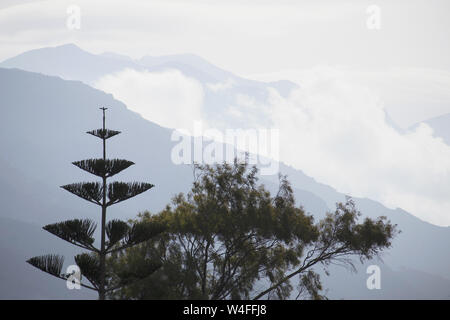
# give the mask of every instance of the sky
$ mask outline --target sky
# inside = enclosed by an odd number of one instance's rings
[[[282,128],[281,137],[284,153],[280,158],[320,181],[352,195],[372,198],[390,207],[401,207],[424,220],[440,225],[450,225],[450,151],[448,146],[434,137],[428,126],[422,125],[413,131],[407,129],[415,123],[450,112],[450,43],[448,39],[450,28],[450,2],[433,0],[391,1],[285,1],[236,1],[209,1],[128,0],[125,6],[123,1],[16,1],[2,0],[0,4],[0,61],[28,50],[72,42],[92,53],[113,52],[139,58],[145,55],[191,53],[201,56],[213,64],[242,77],[264,81],[290,80],[301,86],[288,97],[282,97],[272,90],[265,105],[255,105],[249,97],[241,96],[229,111],[243,110],[249,114],[256,108],[270,119],[275,127]],[[169,107],[160,109],[152,120],[167,127],[178,128],[185,122],[200,118],[205,88],[194,80],[174,71],[162,74],[140,73],[128,70],[101,80],[95,86],[113,94],[127,104],[143,110],[151,99]],[[67,28],[68,9],[72,4],[80,8],[80,29]],[[227,88],[231,83],[216,83],[214,88]],[[130,83],[143,84],[134,87]]]
[[[198,54],[214,64],[240,75],[273,72],[296,68],[307,68],[317,65],[348,65],[370,68],[406,67],[450,69],[450,45],[448,39],[448,14],[450,7],[448,1],[427,0],[371,1],[358,0],[346,1],[323,0],[319,1],[213,0],[176,1],[172,0],[129,0],[126,5],[116,0],[79,1],[75,0],[41,1],[1,0],[2,13],[0,37],[2,44],[0,60],[32,48],[75,41],[82,47],[93,52],[111,51],[138,57],[146,54],[159,55],[184,52]],[[77,5],[81,10],[81,24],[79,30],[66,30],[67,7]],[[379,29],[371,29],[367,27],[369,5],[376,5],[380,11]]]
[[[197,54],[219,67],[244,77],[265,80],[289,79],[296,81],[317,66],[338,67],[381,94],[388,114],[403,128],[425,119],[448,112],[450,72],[450,44],[448,40],[450,3],[446,0],[378,1],[353,0],[349,1],[305,1],[231,0],[227,1],[199,0],[182,1],[172,0],[129,0],[126,5],[117,0],[75,1],[1,0],[0,5],[0,61],[27,50],[73,42],[89,52],[100,53],[108,51],[139,58],[147,54],[158,55],[185,53]],[[66,26],[69,15],[67,11],[73,4],[80,9],[80,29],[70,29]],[[378,23],[369,28],[368,24],[374,16],[373,5],[378,9]]]

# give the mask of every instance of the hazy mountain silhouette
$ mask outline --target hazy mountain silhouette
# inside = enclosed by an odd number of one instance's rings
[[[106,55],[95,55],[82,50],[73,44],[68,44],[50,48],[42,48],[28,51],[6,60],[0,64],[1,67],[10,68],[19,68],[23,70],[61,77],[67,80],[79,80],[91,84],[100,77],[106,74],[117,72],[126,68],[138,69],[144,69],[140,66],[130,61]]]
[[[240,77],[217,67],[195,54],[186,54],[159,56],[153,56],[147,55],[138,60],[134,60],[126,56],[108,52],[99,55],[93,54],[83,50],[74,44],[67,44],[59,46],[42,48],[28,51],[6,60],[0,63],[0,67],[9,68],[18,68],[23,70],[61,77],[67,80],[79,80],[88,84],[92,84],[102,77],[128,68],[140,71],[144,70],[153,71],[163,71],[169,69],[177,69],[187,76],[194,78],[203,84],[210,83],[219,83],[230,81],[234,84],[234,90],[244,92],[253,96],[266,96],[265,91],[267,87],[275,88],[284,96],[288,94],[290,90],[298,86],[294,83],[285,80],[265,83]]]
[[[269,88],[275,89],[283,96],[287,96],[297,85],[289,81],[279,81],[266,83],[243,78],[217,67],[198,56],[191,54],[170,55],[162,56],[145,56],[138,60],[134,60],[128,57],[109,52],[98,55],[87,52],[72,44],[67,44],[59,46],[37,49],[25,52],[0,63],[0,67],[11,68],[18,68],[23,70],[61,77],[67,80],[78,80],[92,86],[102,77],[128,69],[139,71],[163,72],[169,70],[178,70],[184,75],[197,81],[201,84],[204,92],[204,108],[201,114],[212,123],[226,123],[227,127],[234,128],[244,128],[254,125],[248,120],[255,119],[261,124],[269,121],[264,115],[256,113],[242,117],[237,117],[225,112],[229,107],[235,105],[239,95],[249,96],[256,105],[264,105],[268,103],[269,95]],[[223,87],[219,91],[214,86]]]
[[[111,96],[82,83],[15,69],[0,69],[0,147],[2,151],[0,158],[0,215],[2,228],[0,246],[3,259],[0,265],[0,278],[9,283],[19,283],[13,292],[10,286],[2,286],[0,298],[63,298],[94,297],[86,290],[73,293],[67,290],[63,281],[53,280],[49,282],[48,276],[26,265],[24,258],[46,252],[73,254],[69,245],[40,229],[45,224],[81,216],[98,219],[99,215],[98,207],[74,197],[57,186],[69,183],[92,179],[72,165],[72,161],[99,156],[101,151],[99,140],[84,133],[88,130],[98,128],[101,120],[100,105],[109,107],[107,122],[109,128],[124,131],[121,135],[109,140],[108,155],[133,160],[136,164],[119,177],[121,181],[142,180],[155,184],[155,188],[143,195],[111,209],[108,218],[134,218],[138,212],[149,209],[154,212],[163,208],[176,193],[188,191],[192,182],[191,166],[173,164],[170,157],[172,147],[176,143],[170,140],[171,131],[144,119]],[[447,251],[450,240],[450,228],[438,227],[422,221],[402,210],[390,210],[378,203],[367,199],[355,199],[363,214],[371,217],[384,215],[399,225],[402,232],[394,242],[394,247],[385,256],[385,265],[375,260],[382,268],[382,290],[367,290],[365,283],[366,275],[364,266],[358,268],[359,272],[355,275],[333,266],[330,277],[323,276],[325,287],[329,287],[329,298],[410,298],[419,297],[448,299],[450,292],[450,256]],[[343,201],[344,196],[328,186],[320,184],[300,171],[281,164],[280,170],[287,175],[295,188],[296,201],[319,219],[327,209],[333,209],[335,201]],[[274,190],[277,176],[264,176],[262,182]],[[71,264],[72,257],[66,263]]]

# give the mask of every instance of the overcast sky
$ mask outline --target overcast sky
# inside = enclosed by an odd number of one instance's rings
[[[11,3],[21,3],[21,1],[2,0],[2,5],[0,37],[2,44],[0,59],[17,54],[27,49],[75,41],[82,47],[95,52],[110,51],[119,52],[137,57],[147,54],[156,55],[187,52],[198,54],[217,65],[241,75],[279,71],[285,69],[310,67],[319,64],[346,65],[368,67],[411,67],[449,69],[450,65],[448,39],[450,3],[446,0],[370,1],[359,0],[347,1],[301,1],[229,0],[225,1],[203,0],[186,1],[160,0],[127,0],[125,6],[123,1],[106,0],[98,1],[24,1],[23,5],[11,7]],[[66,28],[66,9],[71,4],[79,5],[82,12],[81,30],[71,31]],[[369,14],[366,10],[373,3],[381,9],[381,29],[369,30],[366,25]]]
[[[217,66],[241,76],[261,80],[292,80],[304,88],[287,99],[274,95],[270,101],[274,113],[270,115],[275,124],[285,129],[284,140],[288,145],[294,136],[306,137],[300,141],[310,157],[287,154],[282,159],[323,182],[332,185],[340,191],[372,198],[392,207],[399,206],[430,222],[450,226],[450,200],[447,194],[450,189],[450,151],[448,146],[433,138],[427,126],[405,135],[394,131],[384,117],[386,112],[400,128],[407,128],[417,122],[450,112],[450,0],[370,1],[361,0],[345,1],[228,0],[224,1],[199,0],[191,1],[149,0],[55,1],[21,1],[1,0],[0,5],[0,61],[30,49],[73,43],[90,52],[97,53],[108,51],[139,58],[146,54],[159,55],[182,53],[197,54]],[[192,96],[192,109],[201,110],[201,87],[177,74],[160,75],[127,73],[121,78],[109,78],[98,85],[106,91],[114,89],[114,95],[126,103],[138,105],[136,88],[125,89],[130,76],[150,85],[172,84],[175,76],[185,102]],[[81,10],[81,29],[71,30],[66,27],[69,5],[77,5]],[[147,100],[156,98],[142,94],[142,105],[147,107]],[[346,127],[332,127],[329,121],[344,123]],[[339,137],[342,148],[331,148]],[[379,28],[369,28],[374,22]],[[304,129],[297,129],[300,122]],[[290,124],[296,118],[295,127]]]
[[[230,0],[224,1],[202,0],[181,1],[165,0],[126,0],[126,7],[123,1],[106,0],[88,1],[74,1],[2,0],[0,15],[0,59],[8,58],[27,50],[72,42],[94,53],[110,51],[138,58],[146,54],[157,55],[180,53],[195,53],[218,66],[242,76],[265,80],[288,79],[296,81],[313,66],[329,66],[345,68],[347,74],[370,86],[382,95],[387,111],[400,127],[407,127],[416,122],[447,112],[450,99],[447,88],[450,82],[449,0],[376,1],[355,0],[351,1],[304,1]],[[67,7],[77,5],[81,10],[81,29],[67,29]],[[367,22],[373,15],[370,5],[376,5],[379,10],[379,29],[368,29]],[[414,97],[409,91],[414,87]]]

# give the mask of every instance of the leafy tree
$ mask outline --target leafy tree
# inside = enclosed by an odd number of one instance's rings
[[[115,282],[113,286],[110,280],[112,275],[107,272],[106,261],[106,256],[148,240],[162,232],[164,227],[160,224],[154,224],[144,221],[131,224],[115,219],[106,223],[106,215],[108,207],[131,198],[152,188],[153,184],[134,182],[130,183],[118,182],[106,183],[108,179],[135,163],[127,160],[106,158],[106,140],[120,133],[119,131],[110,130],[105,128],[105,108],[100,108],[103,112],[103,128],[86,132],[101,139],[103,144],[103,158],[97,159],[91,159],[73,162],[77,167],[101,178],[101,182],[90,182],[76,183],[62,186],[62,188],[92,203],[101,207],[101,235],[100,248],[95,248],[93,235],[96,229],[96,223],[90,219],[77,219],[46,225],[43,229],[68,242],[89,251],[75,256],[75,261],[84,277],[92,284],[80,283],[81,286],[97,291],[100,300],[104,300],[107,293],[127,284],[125,281]],[[27,262],[39,269],[65,281],[75,274],[66,274],[62,273],[64,257],[56,254],[50,254],[31,258]],[[135,275],[134,279],[141,278],[149,275],[160,267],[160,263],[147,263],[144,274]],[[124,274],[128,271],[123,269]]]
[[[155,216],[147,212],[139,216],[138,221],[164,224],[167,228],[166,232],[140,245],[119,253],[113,263],[113,268],[119,273],[124,268],[143,268],[147,259],[160,261],[162,267],[143,281],[114,292],[111,297],[123,299],[232,299],[289,298],[293,289],[291,280],[298,279],[299,296],[322,299],[319,275],[312,270],[314,266],[321,265],[325,267],[331,263],[341,263],[347,266],[352,266],[351,256],[357,256],[362,260],[378,256],[382,250],[389,247],[397,229],[382,217],[376,220],[366,219],[361,223],[357,221],[360,214],[349,197],[345,203],[338,203],[335,211],[318,223],[300,207],[295,206],[293,192],[286,177],[280,176],[279,190],[274,197],[261,185],[257,185],[257,167],[249,167],[248,163],[235,160],[233,164],[195,166],[193,188],[187,195],[180,194],[173,199],[173,204]],[[119,277],[115,281],[127,280]]]

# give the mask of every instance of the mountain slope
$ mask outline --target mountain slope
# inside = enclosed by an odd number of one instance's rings
[[[80,80],[86,83],[92,83],[100,77],[105,74],[117,72],[126,68],[139,69],[144,69],[131,61],[105,55],[95,55],[82,50],[72,43],[64,45],[50,48],[42,48],[28,51],[4,61],[0,65],[2,68],[19,68],[28,71],[61,77],[67,80]]]

